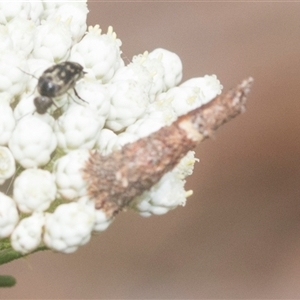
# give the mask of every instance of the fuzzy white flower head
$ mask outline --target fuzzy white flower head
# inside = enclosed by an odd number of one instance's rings
[[[12,198],[11,198],[0,192],[0,239],[7,237],[11,234],[17,224],[19,220],[19,216],[17,208],[15,203]]]
[[[109,129],[105,128],[100,131],[100,132],[96,142],[96,148],[102,155],[106,155],[110,153],[114,150],[116,150],[118,149],[116,145],[117,143],[117,134],[113,131]]]
[[[160,215],[164,214],[180,205],[185,205],[186,199],[190,194],[190,192],[185,191],[184,187],[185,181],[179,178],[175,172],[169,172],[164,175],[159,182],[152,187],[149,191],[145,191],[141,196],[136,197],[134,201],[132,202],[131,207],[136,211],[142,216],[147,217],[153,215]]]
[[[9,142],[9,147],[15,158],[24,168],[29,168],[43,166],[49,162],[51,153],[53,152],[57,145],[57,141],[54,133],[52,129],[48,124],[44,122],[39,118],[34,115],[29,115],[19,120],[12,134],[11,138]]]
[[[48,214],[46,217],[44,240],[45,244],[50,248],[54,250],[66,253],[71,253],[77,250],[78,247],[87,243],[90,239],[95,221],[95,208],[85,204],[74,202],[73,203],[63,204],[57,207],[53,214]]]
[[[34,46],[33,39],[35,26],[34,28],[34,23],[32,20],[28,20],[21,18],[16,18],[9,23],[7,25],[8,32],[13,44],[13,48],[15,52],[22,53],[23,53],[24,56],[29,55],[32,51]]]
[[[206,75],[203,77],[193,78],[186,81],[179,86],[182,87],[189,87],[200,88],[202,95],[202,105],[207,103],[217,96],[221,94],[223,86],[221,84],[216,75]]]
[[[159,48],[156,49],[149,53],[149,59],[155,58],[161,60],[164,70],[164,74],[163,78],[164,84],[164,90],[166,90],[175,86],[181,81],[182,75],[182,63],[178,55],[172,52],[165,49]]]
[[[72,35],[73,43],[80,41],[85,32],[87,27],[86,22],[88,10],[86,5],[86,1],[59,2],[57,1],[46,1],[42,3],[45,5],[46,9],[44,12],[43,17],[48,21],[52,19],[57,20],[59,19],[63,22],[67,21],[69,23],[70,29]]]
[[[187,191],[184,189],[185,181],[184,179],[188,176],[192,174],[195,162],[199,160],[194,157],[195,151],[189,151],[180,161],[178,165],[171,171],[167,173],[162,177],[158,183],[153,186],[150,190],[143,193],[142,195],[135,198],[131,205],[131,207],[141,215],[145,217],[153,215],[159,215],[164,214],[180,205],[185,206],[186,198],[192,195],[192,191]]]
[[[164,105],[167,101],[162,102],[158,101],[155,101],[148,106],[148,112],[145,116],[126,128],[126,132],[135,135],[137,139],[147,136],[152,133],[158,130],[164,126],[168,126],[174,121],[175,121],[177,117],[169,103],[168,105]]]
[[[83,65],[90,75],[90,76],[94,76],[97,80],[100,80],[104,83],[108,82],[113,76],[117,69],[124,65],[123,61],[121,58],[121,50],[120,52],[121,41],[117,39],[116,35],[113,31],[113,27],[109,27],[107,34],[101,34],[101,30],[98,24],[94,27],[90,26],[88,32],[82,40],[72,48],[70,60],[76,61]]]
[[[36,28],[34,39],[34,50],[32,54],[33,57],[47,60],[51,62],[59,61],[63,61],[67,59],[68,53],[72,43],[72,38],[68,23],[57,20],[50,20],[47,22],[43,22],[40,26]]]
[[[97,136],[99,132],[103,127],[105,121],[104,117],[99,117],[97,113],[89,107],[76,104],[74,104],[60,117],[55,124],[55,131],[58,143],[58,147],[67,153],[74,150],[83,148],[86,149],[92,149],[95,145]]]
[[[73,151],[62,157],[56,161],[53,170],[55,177],[55,181],[57,186],[58,192],[60,196],[67,200],[72,201],[86,195],[86,183],[83,179],[81,170],[85,161],[89,158],[89,151],[85,149],[81,149]]]
[[[93,230],[94,234],[96,232],[100,232],[104,231],[109,227],[113,220],[112,218],[108,218],[104,211],[102,210],[96,210],[95,213],[95,220]]]
[[[6,147],[0,146],[0,185],[2,185],[6,180],[14,175],[16,169],[15,165],[15,161],[13,156],[10,150]]]
[[[34,22],[35,24],[39,24],[41,19],[42,19],[42,16],[44,9],[45,2],[41,0],[37,0],[39,1],[31,2],[30,3],[31,6],[29,14],[30,16],[30,20]]]
[[[45,215],[42,213],[35,213],[30,216],[22,219],[14,230],[11,236],[11,244],[14,250],[24,254],[31,252],[37,248],[41,244],[42,238],[43,228],[45,221]]]
[[[200,78],[194,78],[189,80],[178,86],[171,88],[164,93],[162,93],[157,97],[155,101],[158,102],[171,101],[171,105],[175,113],[179,116],[184,114],[209,102],[215,97],[221,93],[222,86],[218,80],[215,75],[207,75]]]
[[[23,71],[27,71],[27,64],[22,55],[14,52],[4,52],[6,53],[1,53],[0,58],[0,93],[4,92],[9,93],[10,97],[10,103],[14,102],[16,97],[18,97],[25,91],[26,87],[27,75]]]
[[[17,0],[15,1],[14,1],[13,5],[8,5],[8,2],[2,1],[0,3],[0,24],[6,24],[9,22],[13,21],[15,17],[19,18],[20,17],[24,19],[29,19],[30,13],[31,4],[29,2],[25,2],[22,0]]]
[[[109,91],[111,96],[111,106],[109,114],[105,126],[108,128],[118,132],[124,129],[128,126],[134,123],[137,119],[142,117],[146,111],[149,99],[149,96],[147,92],[144,87],[135,82],[131,80],[132,81],[117,82],[108,86]]]
[[[138,56],[138,58],[134,57],[132,63],[129,64],[118,69],[114,75],[114,76],[110,81],[110,83],[115,84],[113,83],[128,81],[132,81],[140,85],[141,86],[143,86],[145,91],[150,94],[151,88],[153,84],[153,74],[144,66],[143,65],[144,60],[140,59],[137,59],[141,56]]]
[[[113,221],[113,218],[108,216],[107,215],[104,211],[100,209],[94,210],[94,206],[94,202],[90,200],[87,196],[83,196],[85,197],[81,197],[77,202],[87,206],[90,206],[91,212],[93,209],[95,213],[95,218],[94,222],[93,229],[92,228],[93,233],[98,233],[106,230]]]
[[[44,211],[49,208],[52,201],[54,201],[56,194],[56,187],[53,176],[49,171],[38,169],[26,169],[14,180],[13,197],[18,206],[19,210],[25,213],[39,212]]]
[[[151,77],[151,85],[149,93],[152,101],[155,97],[155,96],[162,92],[166,88],[164,80],[165,75],[165,69],[162,62],[161,57],[150,57],[146,51],[143,55],[140,55],[133,57],[133,61],[132,59],[134,65],[140,65],[144,67],[148,72]]]
[[[135,140],[147,136],[152,133],[158,130],[162,127],[166,125],[162,119],[163,118],[156,118],[150,115],[150,117],[148,114],[148,116],[138,120],[134,123],[131,125],[127,127],[126,132],[132,134],[136,136]]]
[[[107,86],[96,80],[88,78],[89,79],[79,81],[76,85],[76,90],[82,99],[88,99],[88,103],[86,106],[95,111],[98,116],[103,118],[107,118],[110,108],[110,98],[109,93],[107,89]]]

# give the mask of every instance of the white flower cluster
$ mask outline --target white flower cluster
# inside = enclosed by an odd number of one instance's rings
[[[32,2],[16,1],[12,6],[0,1],[0,184],[11,183],[13,188],[11,195],[0,193],[0,238],[10,237],[12,247],[25,255],[43,244],[56,251],[70,253],[88,242],[92,233],[105,230],[113,220],[102,211],[94,209],[93,199],[87,197],[86,184],[80,171],[92,148],[106,155],[173,122],[179,116],[209,101],[221,92],[222,87],[215,75],[191,79],[179,85],[182,77],[182,65],[179,57],[174,53],[160,48],[133,57],[132,62],[126,65],[122,59],[121,42],[110,26],[105,34],[98,25],[87,29],[86,20],[88,11],[86,1],[66,2],[41,1]],[[180,205],[184,205],[186,198],[192,192],[184,190],[185,178],[192,173],[195,161],[194,152],[189,152],[175,169],[167,174],[153,187],[132,201],[131,208],[142,215],[163,214]],[[78,82],[59,97],[49,97],[50,105],[45,113],[37,113],[36,97],[40,96],[37,89],[38,80],[45,70],[64,61],[76,62],[84,68],[84,76]]]

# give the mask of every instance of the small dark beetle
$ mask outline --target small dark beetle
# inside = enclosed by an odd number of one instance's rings
[[[40,95],[34,98],[34,104],[38,113],[42,114],[46,113],[47,109],[53,104],[52,98],[60,96],[65,93],[70,89],[73,88],[76,96],[83,101],[84,101],[77,93],[75,89],[75,85],[77,81],[83,77],[87,73],[83,71],[83,67],[79,64],[74,62],[67,61],[55,65],[45,70],[38,80],[37,86],[37,90]]]

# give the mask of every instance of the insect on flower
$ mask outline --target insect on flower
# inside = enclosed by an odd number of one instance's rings
[[[36,110],[39,114],[45,114],[48,109],[53,103],[52,98],[60,96],[68,91],[68,90],[73,89],[76,96],[80,99],[85,102],[78,94],[75,88],[76,82],[83,77],[86,73],[81,65],[75,62],[66,61],[55,65],[45,70],[38,80],[37,89],[39,96],[34,98],[34,103]]]

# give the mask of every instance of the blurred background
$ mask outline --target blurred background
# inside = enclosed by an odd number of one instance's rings
[[[184,71],[183,81],[193,77],[216,74],[222,83],[226,91],[248,76],[253,76],[255,80],[250,96],[246,113],[222,127],[217,133],[214,139],[206,141],[196,149],[201,162],[197,164],[193,175],[188,178],[187,187],[194,190],[194,195],[188,199],[186,206],[159,217],[143,218],[131,212],[120,214],[106,232],[94,237],[90,243],[73,254],[64,255],[47,252],[34,254],[26,258],[0,267],[1,274],[13,274],[18,280],[16,288],[0,290],[1,299],[25,298],[30,299],[68,298],[72,299],[161,298],[300,298],[300,89],[300,3],[234,2],[119,2],[89,1],[90,11],[88,21],[90,25],[100,24],[104,31],[111,25],[123,43],[122,48],[125,60],[129,61],[134,55],[162,47],[178,54],[182,60]]]

